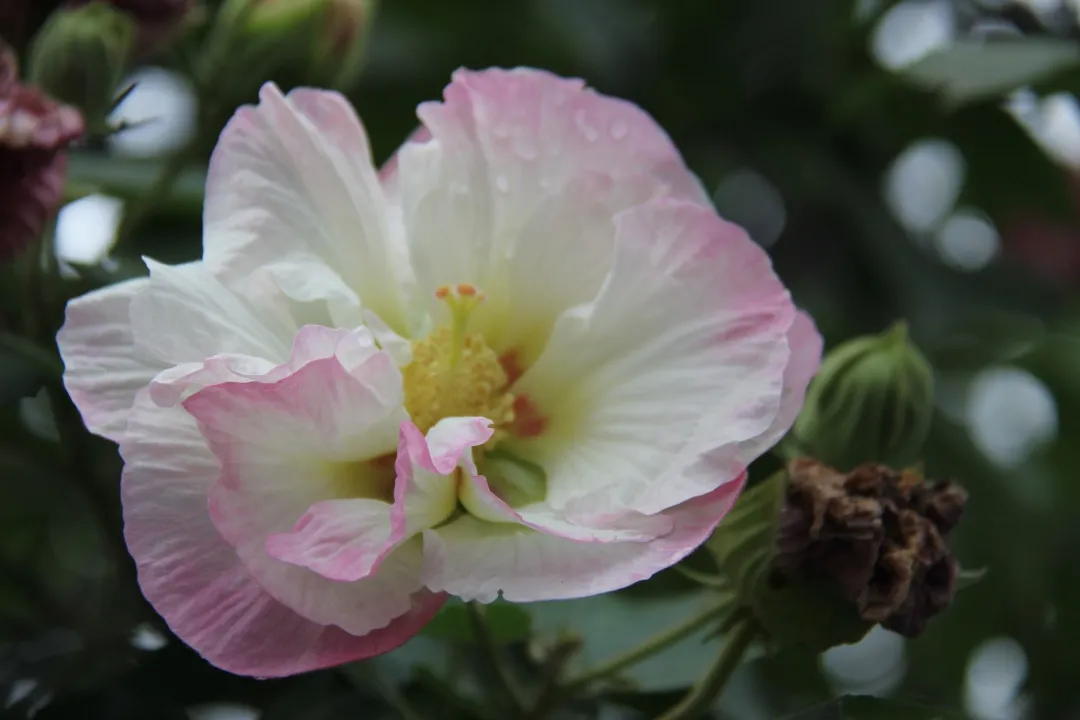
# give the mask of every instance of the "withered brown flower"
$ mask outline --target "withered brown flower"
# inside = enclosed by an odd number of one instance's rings
[[[810,458],[794,459],[788,466],[789,482],[781,512],[774,568],[780,575],[791,578],[825,576],[838,584],[844,597],[855,604],[862,618],[907,636],[920,635],[928,619],[946,608],[951,601],[956,587],[957,565],[946,538],[960,520],[966,501],[966,491],[950,481],[927,481],[918,473],[869,464],[844,474]]]
[[[84,121],[76,109],[55,102],[36,89],[20,84],[17,78],[17,64],[13,53],[0,46],[0,262],[7,261],[19,254],[41,233],[48,218],[56,209],[61,199],[67,159],[64,149],[84,132]]]

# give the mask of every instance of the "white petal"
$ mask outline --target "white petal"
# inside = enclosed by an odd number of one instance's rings
[[[214,153],[208,178],[205,217],[205,259],[216,271],[232,278],[242,277],[260,265],[273,263],[282,257],[305,256],[339,274],[346,285],[359,293],[361,301],[397,329],[404,324],[401,284],[407,280],[398,264],[400,253],[388,248],[395,235],[388,231],[388,208],[370,156],[364,130],[346,100],[336,93],[306,90],[283,97],[271,83],[262,88],[259,106],[241,108],[227,126]]]
[[[708,205],[709,201],[665,134],[647,114],[629,103],[595,94],[579,80],[562,79],[539,70],[489,70],[481,72],[458,71],[444,93],[445,102],[422,104],[417,111],[427,130],[402,148],[385,183],[399,194],[419,290],[437,317],[440,310],[430,295],[437,286],[468,282],[480,286],[490,301],[475,313],[473,324],[500,352],[538,332],[545,336],[558,312],[593,296],[610,262],[612,228],[609,220],[616,212],[652,197],[673,196]]]
[[[683,558],[707,538],[735,501],[742,483],[741,479],[665,513],[673,529],[661,537],[646,541],[582,541],[540,532],[518,525],[491,523],[466,515],[438,528],[424,531],[424,582],[429,589],[446,591],[467,600],[492,601],[500,595],[509,600],[522,602],[583,597],[619,589],[649,577]]]
[[[151,274],[148,287],[133,300],[130,310],[135,346],[138,351],[170,365],[186,362],[199,362],[212,355],[223,353],[245,354],[277,361],[286,360],[295,328],[260,305],[254,305],[224,286],[199,262],[176,266],[168,266],[146,259]]]
[[[65,365],[64,383],[90,431],[116,441],[121,439],[136,394],[147,385],[154,376],[167,366],[159,360],[139,354],[135,350],[130,315],[130,305],[133,297],[146,288],[149,281],[143,277],[91,292],[68,303],[64,325],[57,335],[57,343]]]
[[[738,228],[719,219],[711,210],[688,203],[659,199],[619,215],[614,269],[595,301],[562,315],[543,354],[515,387],[515,393],[527,395],[550,421],[543,435],[532,441],[513,440],[507,447],[544,468],[548,478],[548,502],[558,510],[587,497],[598,515],[630,509],[651,514],[712,490],[736,478],[750,461],[740,444],[765,433],[779,413],[784,372],[790,354],[786,334],[796,314],[787,292],[773,273],[767,256]],[[729,467],[709,477],[686,471],[701,455],[724,449],[730,459]]]

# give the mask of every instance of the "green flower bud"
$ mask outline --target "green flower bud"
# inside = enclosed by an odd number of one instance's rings
[[[377,6],[376,0],[331,0],[327,4],[315,42],[312,47],[311,62],[313,76],[328,78],[327,86],[346,90],[355,83],[361,69],[367,44],[367,37]]]
[[[245,74],[263,78],[270,77],[284,86],[309,85],[345,90],[354,82],[361,68],[367,36],[376,5],[375,0],[226,0],[218,15],[213,42],[217,51],[228,55],[232,66],[245,68]]]
[[[820,372],[809,388],[804,406],[794,426],[793,437],[798,454],[808,455],[841,470],[850,470],[864,463],[874,462],[902,468],[918,461],[928,433],[933,414],[933,381],[931,368],[919,350],[909,342],[906,324],[899,322],[882,335],[854,339],[837,347],[825,358]]]
[[[34,39],[30,55],[29,80],[57,99],[81,109],[91,131],[101,130],[117,96],[117,90],[125,72],[134,37],[135,25],[128,15],[104,3],[95,2],[77,8],[60,10],[53,13]]]

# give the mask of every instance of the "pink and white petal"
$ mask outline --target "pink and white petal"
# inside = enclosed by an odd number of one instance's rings
[[[428,430],[426,437],[426,453],[417,460],[426,469],[446,475],[459,465],[475,474],[476,468],[470,448],[481,445],[489,440],[494,433],[491,420],[481,417],[449,417],[441,420]]]
[[[823,341],[811,317],[803,311],[798,311],[787,336],[791,356],[784,373],[784,387],[779,412],[766,432],[757,438],[744,444],[743,451],[746,465],[772,447],[784,436],[793,425],[803,406],[808,385],[819,370],[822,358]]]
[[[148,286],[131,300],[130,314],[136,350],[171,366],[186,362],[200,362],[210,356],[222,353],[250,355],[280,362],[287,358],[295,327],[290,327],[283,319],[248,301],[225,286],[200,262],[169,266],[146,259],[150,274]]]
[[[579,79],[561,78],[545,71],[526,68],[507,70],[494,68],[481,71],[457,70],[446,93],[446,105],[424,104],[417,112],[438,140],[441,127],[467,113],[471,114],[476,141],[489,169],[490,191],[502,197],[497,207],[497,224],[500,230],[516,227],[519,220],[531,216],[536,199],[548,194],[564,194],[569,183],[587,173],[606,175],[618,184],[644,175],[655,179],[657,193],[710,206],[708,197],[697,178],[686,168],[676,147],[655,120],[635,104],[596,93]],[[461,102],[461,108],[448,107]]]
[[[270,594],[300,614],[319,623],[336,625],[353,634],[363,634],[386,626],[407,608],[408,598],[419,589],[420,549],[403,543],[377,565],[377,573],[356,582],[338,583],[300,566],[271,557],[267,550],[268,537],[291,531],[315,503],[355,496],[359,489],[335,470],[345,464],[371,460],[395,451],[398,425],[406,418],[401,402],[400,375],[389,356],[379,351],[351,372],[335,357],[313,360],[283,379],[272,382],[227,383],[202,389],[182,404],[195,419],[222,467],[220,479],[210,488],[210,514],[220,533],[235,546],[246,567]],[[389,504],[383,503],[385,524],[390,525]]]
[[[166,367],[161,361],[138,354],[135,348],[130,316],[130,305],[133,297],[145,289],[149,281],[142,277],[100,289],[70,301],[67,306],[65,321],[56,339],[65,368],[63,379],[66,389],[79,410],[88,429],[116,442],[122,438],[136,394],[148,384],[155,375]]]
[[[338,93],[306,89],[285,98],[272,83],[261,88],[259,105],[241,107],[224,130],[212,157],[207,183],[204,244],[206,262],[225,277],[237,278],[285,256],[302,255],[339,273],[345,285],[359,292],[363,305],[376,311],[391,327],[403,328],[404,318],[400,287],[407,269],[399,266],[400,253],[387,245],[394,237],[388,231],[388,206],[371,160],[366,136],[354,112]]]
[[[378,351],[374,337],[368,329],[363,327],[352,330],[330,328],[318,325],[306,325],[296,332],[290,357],[286,363],[277,364],[265,359],[246,355],[224,354],[214,355],[199,363],[182,363],[158,374],[150,385],[151,397],[161,406],[173,405],[201,389],[212,385],[231,382],[278,382],[314,360],[336,358],[345,370],[350,372],[359,367]]]
[[[594,302],[562,314],[542,355],[518,382],[514,390],[529,397],[550,421],[542,437],[506,442],[510,450],[546,469],[548,484],[547,502],[557,510],[588,497],[597,515],[617,514],[629,509],[650,515],[716,489],[742,472],[744,465],[710,477],[687,471],[701,455],[722,449],[733,458],[743,459],[742,443],[765,433],[780,412],[784,375],[790,354],[786,336],[796,313],[788,294],[772,270],[768,256],[738,227],[721,220],[709,208],[664,198],[627,211],[617,218],[616,252],[612,272]]]
[[[387,352],[399,367],[404,367],[412,361],[412,353],[411,342],[394,331],[376,314],[366,309],[363,313],[363,322],[374,337],[380,348]]]
[[[432,429],[427,440],[410,420],[401,422],[393,507],[379,500],[353,498],[315,502],[289,532],[271,534],[267,541],[267,550],[272,557],[310,569],[329,579],[352,582],[368,577],[397,546],[419,531],[437,525],[453,513],[457,498],[456,479],[446,476],[455,469],[465,450],[485,441],[493,433],[484,419],[454,419]]]
[[[705,540],[734,503],[745,478],[739,479],[666,512],[673,524],[672,532],[648,542],[581,542],[542,533],[521,526],[488,523],[466,515],[442,527],[424,532],[424,583],[429,589],[448,592],[467,600],[492,601],[501,595],[508,600],[520,602],[577,598],[616,590],[647,578],[682,559]]]
[[[405,416],[400,404],[400,380],[390,358],[379,352],[351,374],[336,357],[314,360],[283,379],[269,382],[225,383],[202,389],[184,401],[183,406],[195,419],[222,467],[221,478],[210,491],[211,512],[221,533],[236,545],[257,536],[262,544],[268,534],[287,531],[317,502],[339,498],[355,490],[337,470],[350,463],[371,460],[395,451],[398,426]]]
[[[363,324],[363,313],[358,294],[345,283],[337,271],[309,253],[296,252],[255,268],[248,277],[232,280],[241,293],[262,305],[277,305],[295,326],[312,324],[334,327],[356,327]]]
[[[594,299],[612,266],[615,228],[612,218],[625,204],[614,197],[630,183],[616,184],[609,176],[589,174],[568,181],[563,194],[543,196],[538,202],[535,210],[522,226],[507,261],[507,273],[504,286],[491,287],[491,280],[484,285],[489,297],[488,305],[503,311],[476,318],[485,339],[498,353],[515,352],[518,364],[525,368],[535,361],[547,340],[558,317],[564,310]]]
[[[215,453],[226,461],[227,477],[234,464],[238,473],[246,473],[245,461],[269,465],[290,458],[344,461],[375,458],[394,451],[397,443],[397,428],[403,418],[401,382],[397,368],[386,353],[375,352],[356,367],[348,369],[336,355],[311,360],[284,377],[278,378],[276,373],[266,381],[224,383],[205,388],[184,401],[184,407],[196,418]],[[243,485],[238,475],[236,486]]]
[[[551,275],[537,276],[537,281],[569,290],[558,311],[573,305],[577,297],[590,298],[610,261],[610,226],[592,233],[574,225],[585,209],[560,207],[563,202],[575,205],[584,199],[598,206],[587,209],[608,225],[614,213],[654,196],[670,196],[708,205],[708,199],[697,180],[686,168],[669,138],[645,112],[630,103],[593,93],[580,80],[564,79],[536,69],[458,71],[444,93],[444,102],[422,104],[417,111],[431,138],[405,143],[385,181],[399,196],[420,289],[469,281],[485,289],[491,301],[477,312],[475,323],[489,337],[504,329],[510,296],[526,295],[507,274],[507,260],[522,253],[518,270],[529,268],[530,256],[538,256],[541,267],[553,266]],[[567,265],[563,252],[567,244],[577,246],[576,265]],[[545,289],[541,297],[548,303],[559,298],[558,291]]]
[[[423,589],[420,579],[422,554],[420,537],[414,538],[398,546],[378,564],[376,572],[356,582],[343,582],[329,579],[307,568],[273,558],[266,551],[265,538],[252,537],[236,546],[236,552],[252,575],[270,595],[304,617],[323,625],[334,625],[353,635],[362,636],[388,627],[409,612],[414,596]]]
[[[430,429],[427,437],[410,421],[401,422],[395,467],[397,475],[393,521],[398,532],[405,537],[442,522],[456,509],[458,491],[456,480],[450,476],[462,461],[472,464],[470,449],[487,441],[493,432],[488,421],[482,418],[449,418],[441,421]]]
[[[384,559],[404,538],[395,536],[391,521],[391,507],[385,501],[357,498],[315,502],[288,532],[271,534],[266,541],[266,549],[270,556],[288,563],[308,568],[328,579],[349,582],[360,580],[373,574]]]
[[[509,506],[492,491],[485,476],[474,474],[465,474],[459,492],[461,503],[473,516],[491,523],[503,523],[523,526],[542,533],[577,542],[648,542],[668,533],[674,528],[671,518],[662,514],[647,516],[636,513],[626,513],[616,518],[591,518],[583,513],[572,520],[567,512],[556,511],[544,503],[536,503],[516,509]]]
[[[324,668],[386,652],[403,643],[422,628],[443,603],[441,595],[416,593],[408,611],[384,629],[358,638],[336,627],[317,624],[295,613],[265,592],[242,564],[234,549],[216,531],[207,512],[207,493],[220,469],[191,417],[180,408],[157,408],[144,391],[136,402],[120,450],[126,462],[121,487],[127,544],[136,562],[139,583],[146,597],[175,633],[211,663],[231,672],[264,677],[289,675]]]

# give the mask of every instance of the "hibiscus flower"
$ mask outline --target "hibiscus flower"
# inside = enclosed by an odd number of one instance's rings
[[[468,600],[536,601],[585,596],[623,588],[677,562],[706,539],[737,498],[747,466],[790,428],[820,358],[821,342],[809,318],[796,310],[765,254],[741,229],[720,219],[667,136],[642,109],[538,70],[457,72],[442,101],[419,106],[421,128],[377,174],[362,126],[344,97],[305,88],[284,96],[270,84],[228,124],[213,155],[207,184],[203,260],[174,268],[148,261],[150,275],[72,301],[60,338],[68,388],[90,429],[117,441],[126,464],[122,484],[126,536],[144,593],[179,637],[223,669],[265,676],[302,672],[386,651],[416,633],[450,594]]]

